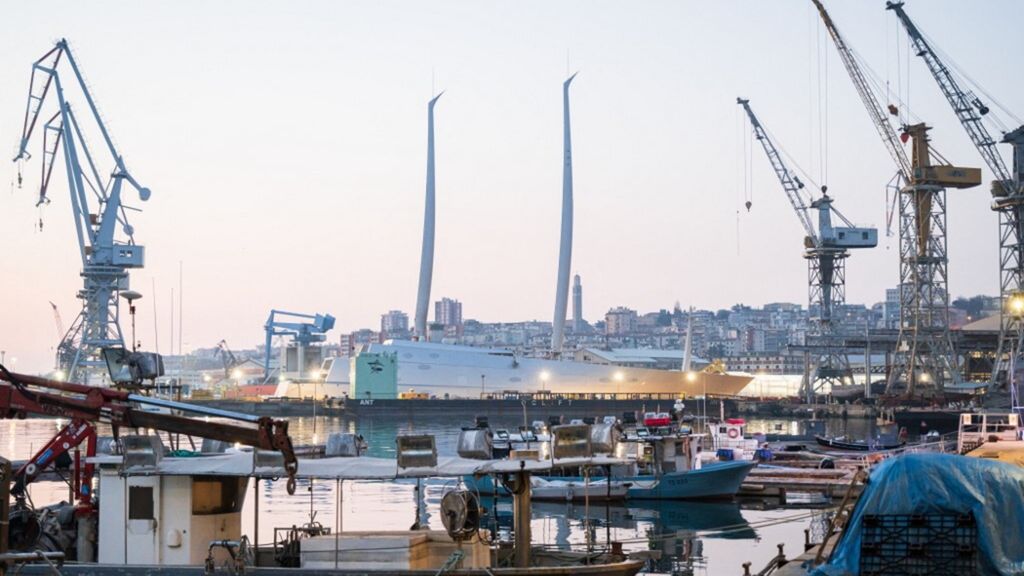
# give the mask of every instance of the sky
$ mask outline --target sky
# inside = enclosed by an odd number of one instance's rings
[[[895,171],[809,1],[522,1],[316,1],[3,2],[0,23],[0,149],[14,157],[21,132],[31,63],[66,36],[133,177],[154,193],[130,218],[147,253],[146,268],[132,272],[132,288],[140,292],[137,333],[145,348],[169,353],[172,291],[183,285],[183,344],[186,351],[225,339],[236,349],[256,344],[270,308],[335,314],[339,331],[378,327],[380,315],[391,308],[414,312],[423,209],[427,100],[444,89],[437,107],[437,237],[432,300],[447,296],[463,300],[465,317],[484,321],[551,320],[554,302],[561,186],[561,83],[570,72],[580,71],[571,91],[576,213],[572,269],[583,277],[585,318],[594,321],[616,305],[647,311],[681,305],[717,309],[738,303],[807,302],[801,229],[763,154],[746,132],[736,96],[748,97],[762,122],[812,181],[827,184],[840,210],[853,222],[885,227],[885,186]],[[80,265],[64,174],[58,167],[47,208],[35,208],[41,142],[36,140],[19,190],[16,165],[0,157],[0,240],[6,277],[0,292],[0,348],[20,371],[49,369],[57,336],[50,300],[68,325],[79,311]],[[831,2],[828,8],[846,39],[915,116],[932,123],[934,146],[955,164],[981,167],[981,161],[920,60],[908,58],[903,30],[881,1]],[[1024,4],[1013,1],[911,0],[906,9],[925,33],[991,94],[1024,114],[1011,95],[1024,89],[1010,59]],[[986,187],[949,192],[950,292],[955,295],[997,294],[997,222]],[[871,304],[898,282],[897,238],[882,234],[878,248],[853,254],[847,266],[847,300]]]

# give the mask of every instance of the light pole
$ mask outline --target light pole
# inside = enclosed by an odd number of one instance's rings
[[[121,297],[128,301],[129,305],[129,312],[131,320],[132,340],[131,351],[137,352],[136,327],[135,319],[136,315],[136,308],[134,302],[142,297],[141,293],[131,290],[120,291]]]
[[[480,376],[481,382],[481,389],[480,398],[483,399],[485,395],[485,374],[481,374]]]
[[[1020,402],[1015,373],[1017,369],[1016,364],[1020,350],[1010,349],[1009,356],[1007,379],[1007,387],[1011,396],[1011,407],[1016,411],[1020,406]],[[1007,305],[1010,314],[1017,317],[1019,323],[1022,316],[1024,316],[1024,294],[1020,293],[1016,293],[1008,299]],[[998,365],[1000,359],[996,358],[995,364]],[[994,382],[997,374],[993,374],[992,379]]]

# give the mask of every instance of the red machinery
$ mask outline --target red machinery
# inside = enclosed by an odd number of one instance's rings
[[[141,428],[200,437],[282,452],[287,477],[288,494],[294,494],[297,461],[288,432],[289,422],[143,396],[112,388],[102,388],[13,373],[0,365],[0,418],[24,418],[30,414],[64,418],[72,420],[49,443],[14,474],[15,491],[29,483],[62,455],[66,455],[84,442],[86,459],[96,454],[96,422],[110,424],[116,439],[121,428]],[[90,482],[94,467],[76,453],[73,486],[80,507],[92,510]],[[244,422],[255,426],[199,420],[179,415],[142,410],[140,405]]]
[[[26,486],[50,466],[58,462],[60,458],[84,442],[86,462],[82,462],[80,451],[76,451],[74,457],[74,473],[72,481],[73,492],[81,510],[92,510],[91,480],[95,466],[87,460],[96,455],[97,434],[94,426],[87,421],[80,418],[75,418],[60,430],[56,436],[15,472],[12,478],[12,493],[18,496],[22,495]]]

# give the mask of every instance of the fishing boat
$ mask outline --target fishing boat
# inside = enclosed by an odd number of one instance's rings
[[[586,479],[578,480],[568,479],[532,477],[532,483],[533,501],[565,501],[569,502],[594,501],[618,501],[625,500],[631,483],[604,479],[590,481]]]
[[[304,526],[275,527],[274,543],[259,542],[259,525],[274,516],[261,516],[257,500],[253,506],[253,540],[243,534],[243,503],[249,490],[259,495],[262,483],[287,476],[281,455],[273,452],[227,448],[223,452],[166,456],[157,436],[142,437],[127,443],[124,455],[106,454],[91,459],[97,470],[98,519],[89,538],[76,539],[81,544],[94,546],[91,559],[62,565],[61,574],[79,576],[207,575],[226,567],[231,574],[355,574],[422,575],[430,574],[530,576],[592,575],[633,576],[644,564],[613,550],[610,541],[606,549],[546,551],[532,546],[530,526],[533,473],[548,474],[562,466],[616,466],[622,461],[604,457],[541,462],[511,459],[492,461],[467,460],[459,457],[437,457],[433,436],[398,437],[398,459],[351,456],[299,459],[295,477],[300,482],[334,483],[337,510],[342,510],[342,482],[357,480],[390,481],[439,477],[457,478],[467,474],[490,474],[499,478],[514,491],[514,542],[499,542],[479,524],[483,508],[473,492],[455,487],[442,498],[439,511],[446,530],[419,529],[420,505],[414,529],[344,531],[342,514],[336,513],[333,528],[312,521]],[[52,564],[19,566],[22,574],[52,573]],[[54,552],[47,558],[56,562],[65,552]],[[422,491],[416,490],[418,504],[424,505]],[[30,552],[19,558],[24,561],[36,556]]]
[[[606,454],[621,458],[623,463],[610,469],[575,469],[561,466],[557,476],[540,476],[545,480],[557,480],[580,483],[611,478],[613,483],[628,484],[626,499],[708,499],[731,498],[738,492],[745,478],[756,463],[750,460],[704,462],[702,456],[702,434],[693,434],[684,429],[672,430],[671,426],[655,429],[641,428],[634,434],[622,436],[614,424],[603,422],[587,426],[574,425],[556,426],[550,430],[553,437],[563,433],[577,435],[583,454]],[[489,433],[486,429],[473,430],[463,430],[458,443],[460,456],[471,458],[483,458],[490,456]],[[483,495],[508,495],[508,489],[492,478],[477,475],[464,478],[466,484]],[[529,453],[535,457],[548,453],[554,454],[554,449],[540,448]]]
[[[830,438],[817,435],[815,437],[817,443],[824,447],[840,450],[857,451],[880,451],[897,449],[905,445],[905,441],[898,441],[894,443],[868,442],[863,442],[846,440],[844,437]]]

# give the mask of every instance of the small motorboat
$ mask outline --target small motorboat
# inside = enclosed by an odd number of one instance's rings
[[[836,438],[828,438],[821,436],[815,436],[817,443],[822,446],[834,449],[856,451],[876,451],[891,450],[899,448],[905,445],[905,441],[900,441],[890,444],[884,444],[880,442],[871,443],[865,442],[849,441],[842,437]]]
[[[631,486],[630,482],[617,482],[613,480],[610,487],[606,479],[597,479],[587,482],[581,479],[569,479],[545,478],[534,476],[531,480],[532,499],[540,501],[583,501],[588,499],[592,501],[616,501],[625,499]]]

